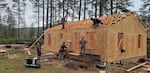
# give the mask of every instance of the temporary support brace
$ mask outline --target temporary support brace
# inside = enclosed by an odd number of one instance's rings
[[[31,53],[30,49],[41,39],[44,34],[43,32],[38,39],[28,48],[24,49],[27,51],[28,55],[31,55]]]

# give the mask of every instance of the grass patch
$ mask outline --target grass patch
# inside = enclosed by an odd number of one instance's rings
[[[2,59],[0,61],[0,73],[16,73],[16,71],[14,69],[14,65],[15,65],[13,61],[12,60]]]
[[[41,61],[41,67],[40,69],[30,68],[26,68],[24,65],[26,61],[24,60],[29,57],[26,53],[22,52],[18,52],[18,50],[21,50],[19,49],[10,49],[9,52],[12,52],[10,51],[15,52],[13,51],[17,50],[17,52],[9,54],[12,55],[16,54],[16,57],[11,59],[7,58],[4,58],[0,59],[0,73],[98,73],[98,70],[92,70],[94,71],[87,70],[83,70],[85,69],[81,70],[71,70],[59,65],[52,65],[48,64],[45,62]]]

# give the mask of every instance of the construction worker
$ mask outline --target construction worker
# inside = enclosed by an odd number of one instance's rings
[[[66,28],[65,27],[65,20],[66,16],[61,19],[62,29]]]
[[[102,21],[96,18],[91,18],[92,22],[93,20],[93,25],[95,28],[99,26],[99,24],[104,24],[101,22]]]
[[[86,41],[84,37],[82,37],[80,41],[80,54],[83,55],[85,54],[85,50],[87,41]]]
[[[36,45],[37,47],[37,55],[40,60],[41,52],[41,43],[38,41]]]
[[[58,59],[61,61],[63,61],[65,57],[66,49],[67,51],[66,43],[64,41],[61,46],[60,46]]]

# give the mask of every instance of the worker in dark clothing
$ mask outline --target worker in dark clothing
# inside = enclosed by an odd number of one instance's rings
[[[85,54],[85,50],[87,41],[86,41],[84,37],[82,37],[82,39],[80,41],[80,54],[83,55]]]
[[[37,47],[37,55],[40,60],[41,52],[41,43],[39,42],[38,41],[36,45]]]
[[[64,41],[60,47],[58,59],[61,61],[63,61],[65,57],[65,53],[67,49],[66,44],[65,46],[65,42]]]
[[[95,28],[99,26],[99,24],[104,24],[101,22],[102,21],[96,18],[91,18],[92,22],[93,20],[93,25]]]
[[[61,19],[62,29],[66,28],[65,27],[65,20],[66,16]]]

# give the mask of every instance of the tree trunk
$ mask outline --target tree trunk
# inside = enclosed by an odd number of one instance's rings
[[[59,7],[58,12],[59,10],[58,14],[59,18],[58,16],[58,20],[61,20],[60,12],[61,10],[61,6],[60,2],[61,4],[60,0],[59,1]]]
[[[118,5],[118,0],[116,0],[116,10],[115,12],[117,15],[118,11],[117,7]]]
[[[104,8],[103,4],[103,0],[100,0],[99,11],[99,17],[103,16],[103,6]]]
[[[57,14],[56,8],[57,9],[56,5],[56,1],[54,1],[54,3],[53,14],[54,12],[53,16],[54,14],[53,21],[53,25],[55,25],[57,20],[57,16],[59,16],[55,14]]]
[[[63,18],[64,16],[64,0],[63,1]]]
[[[52,14],[53,10],[53,4],[52,6],[53,1],[51,0],[51,8],[50,12],[51,10],[50,21],[50,29],[52,26],[52,16],[53,12]]]
[[[75,0],[73,0],[73,12],[72,17],[72,21],[74,21],[74,17],[75,9]]]
[[[45,14],[44,11],[45,13],[44,8],[45,10],[44,4],[45,4],[44,0],[43,1],[43,33],[44,31],[44,20]]]
[[[95,19],[97,16],[97,0],[95,0]]]
[[[19,30],[20,26],[20,17],[21,19],[20,14],[20,0],[18,0],[18,36],[20,39],[20,28]]]
[[[40,13],[39,6],[39,0],[38,1],[38,27],[37,38],[39,37],[39,17]]]
[[[80,20],[81,12],[81,8],[82,0],[80,0],[79,11],[79,16],[78,20]]]
[[[47,8],[46,19],[46,30],[48,27],[48,22],[49,10],[49,0],[47,0]]]
[[[111,16],[113,13],[113,0],[111,0]]]
[[[67,1],[67,7],[66,14],[67,18],[69,15],[68,16],[69,12],[69,1]],[[67,19],[66,20],[67,22]]]
[[[86,15],[86,0],[84,0],[84,20],[87,18],[85,17]]]

